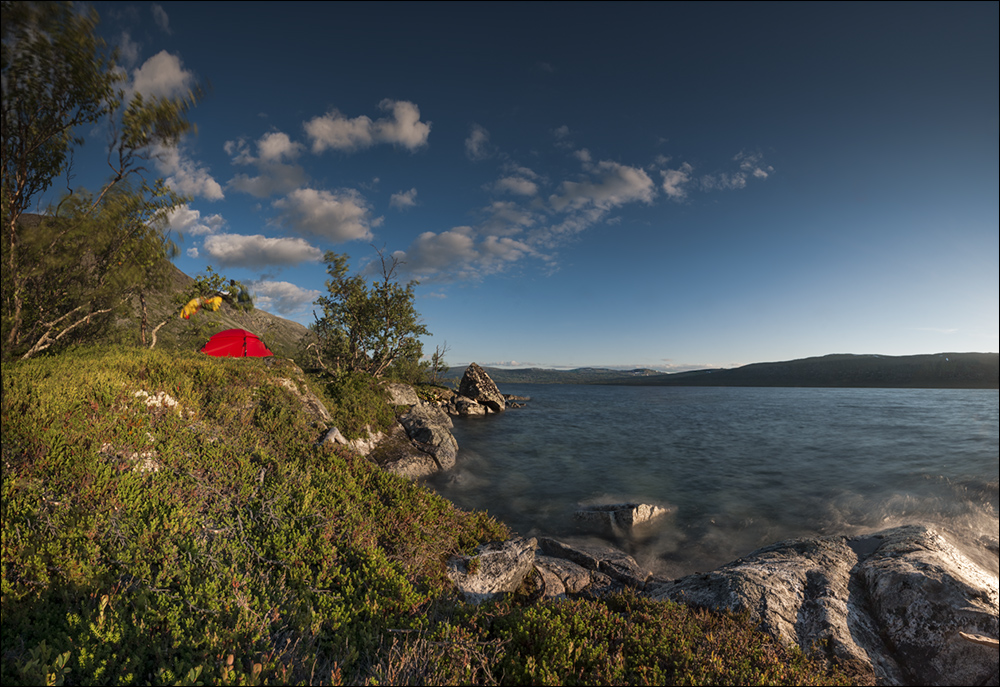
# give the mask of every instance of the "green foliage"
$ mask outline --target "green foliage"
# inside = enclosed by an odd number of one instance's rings
[[[325,258],[330,279],[326,283],[330,295],[320,297],[315,303],[322,308],[323,316],[318,318],[312,329],[318,336],[321,355],[325,365],[337,370],[362,371],[380,378],[395,361],[419,361],[422,349],[419,337],[428,334],[426,327],[421,324],[413,304],[416,282],[411,281],[405,287],[393,280],[398,262],[379,253],[382,263],[382,279],[368,286],[361,275],[348,276],[347,255],[327,252]]]
[[[315,445],[318,432],[293,394],[278,379],[299,378],[290,363],[271,359],[217,359],[153,350],[78,347],[61,355],[5,364],[2,369],[2,552],[0,556],[0,678],[4,684],[495,684],[499,683],[688,684],[849,684],[856,681],[776,645],[755,631],[747,618],[715,615],[627,595],[594,600],[534,603],[525,595],[473,608],[458,603],[443,563],[452,552],[470,553],[480,542],[506,539],[510,531],[483,513],[462,511],[424,487],[381,470],[351,452]],[[345,418],[355,396],[378,398],[376,382],[366,375],[342,376],[326,399]]]
[[[0,223],[3,271],[0,322],[4,358],[31,356],[85,334],[98,317],[108,315],[129,296],[139,294],[161,275],[153,269],[174,248],[162,235],[166,212],[184,202],[160,181],[145,178],[145,169],[158,146],[172,146],[192,127],[185,116],[197,99],[197,92],[174,98],[144,97],[125,93],[126,72],[116,64],[117,55],[96,35],[97,15],[93,10],[80,12],[70,3],[3,2],[2,65],[2,219]],[[109,129],[107,162],[112,172],[107,182],[93,193],[71,189],[55,207],[48,208],[42,230],[34,231],[25,214],[63,173],[71,180],[74,149],[84,143],[79,126],[105,123]]]
[[[329,398],[333,399],[333,404],[329,409],[334,418],[333,424],[340,429],[346,438],[351,439],[367,436],[369,429],[374,432],[386,429],[395,419],[394,411],[387,402],[385,393],[378,381],[366,373],[345,371],[333,376],[333,380],[327,383],[326,390]]]

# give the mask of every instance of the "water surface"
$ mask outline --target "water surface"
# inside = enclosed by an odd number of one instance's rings
[[[523,535],[590,536],[571,516],[578,505],[632,501],[669,505],[677,509],[641,541],[615,540],[656,573],[673,577],[722,565],[763,545],[789,537],[859,533],[901,524],[924,523],[958,534],[966,541],[997,539],[1000,400],[997,390],[948,390],[626,387],[562,385],[503,385],[502,392],[532,397],[527,407],[481,418],[455,418],[454,434],[460,446],[456,469],[430,478],[429,485],[460,506],[487,510]]]

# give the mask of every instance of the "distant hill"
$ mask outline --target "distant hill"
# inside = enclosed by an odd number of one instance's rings
[[[626,370],[588,367],[565,370],[538,368],[510,369],[505,368],[483,367],[496,383],[590,384],[601,383],[618,383],[622,378],[652,376],[663,377],[664,373],[649,369],[640,369]],[[449,371],[442,376],[446,380],[460,381],[468,364],[452,366]]]
[[[1000,388],[1000,356],[996,353],[942,353],[910,356],[857,355],[838,354],[781,362],[752,364],[732,369],[710,369],[671,374],[641,369],[626,371],[597,368],[581,368],[570,370],[484,368],[497,383],[535,383],[602,384],[646,386],[716,386],[902,388]],[[448,377],[460,379],[465,367],[454,367]]]

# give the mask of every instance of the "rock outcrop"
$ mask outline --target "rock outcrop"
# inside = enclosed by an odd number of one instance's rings
[[[464,374],[459,387],[459,395],[472,400],[496,413],[503,412],[506,406],[505,399],[493,381],[483,369],[475,363],[470,363]]]
[[[447,470],[454,467],[458,449],[457,442],[450,431],[453,425],[451,420],[447,414],[438,408],[427,405],[417,405],[398,419],[410,438],[417,443],[419,448],[434,457],[442,470]]]
[[[784,642],[808,649],[823,642],[838,659],[872,666],[880,684],[998,684],[998,652],[993,648],[961,637],[961,633],[996,639],[998,631],[998,577],[977,565],[936,531],[920,526],[905,526],[861,537],[832,537],[787,541],[771,545],[709,573],[691,575],[672,582],[650,581],[645,590],[654,599],[666,599],[714,609],[746,610],[759,620],[762,629]]]
[[[480,545],[473,556],[453,556],[446,564],[446,574],[454,583],[467,601],[477,604],[498,594],[512,592],[518,589],[534,566],[536,539],[515,538],[504,542],[497,542]]]

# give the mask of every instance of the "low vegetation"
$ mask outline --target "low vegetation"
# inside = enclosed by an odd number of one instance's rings
[[[315,445],[322,429],[279,379],[295,372],[289,362],[271,359],[210,359],[196,354],[121,347],[85,348],[2,366],[2,679],[4,684],[415,684],[419,683],[794,684],[845,684],[852,679],[776,645],[742,618],[715,615],[627,595],[591,600],[538,602],[527,587],[522,594],[474,608],[460,601],[444,574],[444,562],[452,552],[471,552],[478,543],[509,537],[508,529],[483,513],[462,511],[423,487],[384,472],[366,460],[341,449]],[[306,381],[341,421],[361,406],[374,413],[381,404],[376,387],[349,378],[338,386]]]

